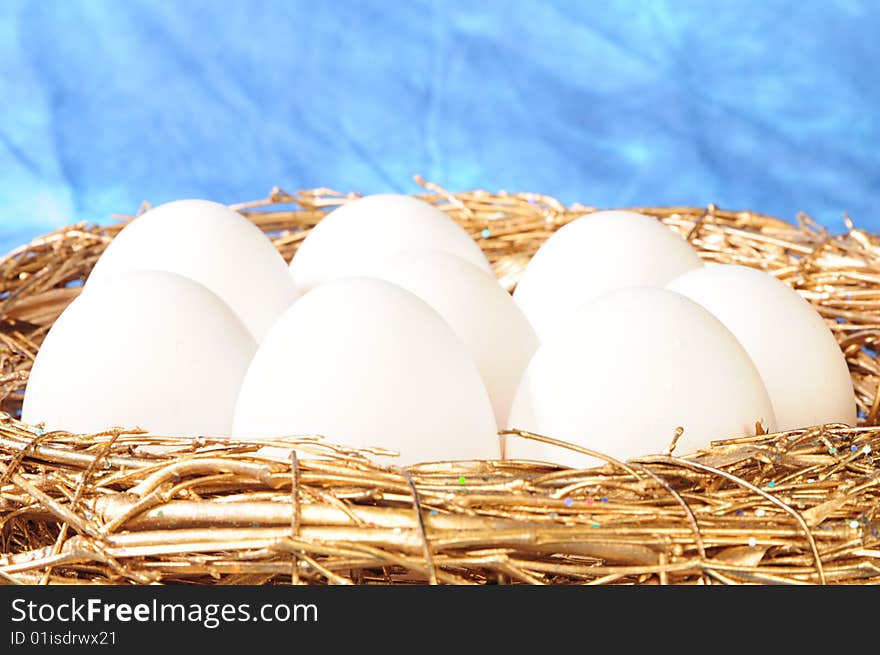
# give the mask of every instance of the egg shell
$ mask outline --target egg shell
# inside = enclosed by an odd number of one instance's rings
[[[532,258],[517,283],[514,298],[542,341],[582,304],[608,291],[633,286],[662,287],[676,277],[702,265],[699,256],[686,240],[654,218],[628,211],[600,211],[583,216],[562,227],[546,240]]]
[[[739,342],[714,316],[694,302],[669,290],[654,288],[628,288],[608,293],[582,306],[556,333],[539,347],[523,376],[512,406],[508,426],[567,441],[621,460],[661,452],[671,444],[677,427],[685,428],[674,452],[683,455],[708,446],[711,440],[754,434],[757,420],[769,431],[777,428],[771,402],[757,369]],[[547,461],[575,467],[592,466],[603,462],[597,458],[512,436],[507,441],[506,457]]]
[[[268,238],[249,220],[224,205],[204,200],[180,200],[157,206],[132,221],[114,239],[99,259],[87,281],[86,291],[123,273],[142,270],[164,270],[193,279],[212,291],[231,307],[259,342],[277,318],[299,295],[289,275],[286,263]]]
[[[498,284],[496,279],[469,262],[441,251],[414,250],[396,254],[378,261],[369,270],[371,275],[398,285],[418,296],[439,313],[462,341],[479,369],[495,411],[496,422],[500,425],[506,421],[517,384],[538,344],[534,331],[510,295]]]
[[[497,458],[500,453],[492,407],[476,367],[460,340],[436,311],[413,294],[396,285],[374,278],[349,278],[328,282],[307,293],[282,315],[257,352],[243,382],[235,413],[234,433],[239,439],[320,434],[335,443],[358,448],[377,446],[402,453],[394,462],[404,464],[426,461]]]
[[[47,429],[92,434],[115,426],[144,428],[154,434],[180,436],[229,436],[234,405],[243,376],[256,349],[256,342],[237,316],[213,293],[193,280],[167,272],[146,271],[118,275],[75,299],[54,323],[36,356],[26,389],[22,413],[23,421],[33,424],[45,422]]]
[[[290,263],[290,273],[298,289],[306,291],[326,281],[346,277],[363,276],[374,261],[399,252],[415,249],[430,249],[443,251],[458,256],[491,273],[491,266],[475,241],[451,218],[435,207],[419,199],[404,195],[390,194],[375,194],[347,203],[332,211],[317,224],[303,242]]]
[[[786,430],[833,422],[855,425],[857,419],[855,395],[847,363],[835,338],[818,312],[791,287],[763,271],[739,265],[717,265],[689,272],[673,280],[667,288],[686,296],[704,307],[723,323],[740,341],[758,368],[772,401],[779,429]]]

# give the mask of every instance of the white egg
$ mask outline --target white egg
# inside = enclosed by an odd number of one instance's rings
[[[379,258],[411,249],[427,249],[440,250],[458,256],[491,273],[489,262],[474,240],[452,219],[435,207],[424,201],[406,195],[378,194],[364,197],[341,206],[324,217],[305,239],[290,263],[290,273],[298,289],[306,291],[328,280],[363,275],[366,267]]]
[[[414,251],[395,254],[379,261],[367,269],[370,275],[397,284],[425,301],[443,317],[462,341],[479,369],[495,411],[496,422],[500,425],[505,422],[519,380],[538,344],[533,330],[512,298],[497,282],[495,278],[465,260],[441,251]]]
[[[662,287],[674,278],[685,272],[701,266],[701,259],[687,241],[654,218],[627,211],[602,211],[583,216],[560,228],[536,252],[518,282],[514,297],[542,341],[583,303],[606,292],[630,286]]]
[[[258,350],[245,377],[236,408],[233,435],[242,438],[320,434],[335,443],[361,448],[377,446],[401,452],[401,464],[425,461],[498,458],[499,442],[491,404],[477,369],[460,340],[437,312],[416,296],[394,284],[374,278],[349,278],[328,282],[307,293],[282,315]]]
[[[286,263],[268,238],[255,225],[238,213],[221,204],[202,200],[179,200],[153,208],[131,222],[114,239],[97,262],[85,285],[88,290],[125,272],[144,270],[163,270],[190,278],[204,285],[228,304],[259,342],[277,318],[299,295],[290,279]]]
[[[677,427],[685,428],[674,452],[681,456],[707,446],[713,440],[753,434],[759,420],[768,431],[776,430],[772,404],[757,369],[739,342],[714,316],[693,301],[669,290],[654,288],[629,288],[608,293],[583,305],[535,353],[520,383],[507,426],[562,440],[620,459],[660,453],[671,443]],[[591,466],[602,462],[596,458],[517,437],[508,437],[506,455],[510,458],[550,461],[576,467]]]
[[[744,266],[718,265],[688,272],[672,281],[667,288],[686,296],[698,303],[720,320],[737,338],[749,354],[760,372],[772,401],[779,429],[786,430],[832,422],[840,422],[852,425],[856,424],[856,404],[852,381],[845,358],[836,340],[823,319],[811,305],[789,286],[765,272]]]
[[[144,428],[154,434],[180,436],[228,436],[231,432],[233,408],[241,382],[257,345],[250,333],[225,303],[205,287],[185,277],[165,272],[147,271],[119,275],[75,299],[59,317],[47,335],[35,359],[25,393],[22,418],[33,425],[44,421],[49,430],[65,430],[80,433],[98,432],[115,426]]]

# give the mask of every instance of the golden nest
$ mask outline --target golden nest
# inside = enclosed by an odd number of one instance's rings
[[[709,208],[639,208],[686,237],[706,261],[744,264],[766,270],[794,287],[824,316],[846,355],[858,399],[860,426],[825,425],[714,443],[710,449],[685,456],[672,452],[583,470],[511,461],[436,463],[401,469],[375,463],[369,453],[332,445],[318,437],[252,442],[150,436],[137,429],[116,429],[91,436],[49,431],[17,421],[31,363],[48,328],[78,291],[100,254],[126,221],[103,228],[80,223],[39,238],[0,260],[0,578],[10,584],[426,584],[737,584],[880,583],[880,470],[873,454],[880,451],[880,366],[875,349],[880,336],[880,239],[848,225],[848,233],[835,237],[803,215],[796,224],[748,211]],[[538,245],[556,229],[593,208],[580,205],[566,207],[547,195],[478,191],[454,194],[419,179],[426,198],[458,221],[484,249],[502,283],[510,290]],[[320,188],[291,195],[276,189],[267,200],[234,206],[268,234],[287,260],[327,210],[355,197]],[[325,458],[276,458],[256,452],[264,445],[292,445]],[[506,439],[541,438],[520,433],[504,433]]]

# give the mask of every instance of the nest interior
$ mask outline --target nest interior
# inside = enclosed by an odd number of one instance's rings
[[[513,461],[435,463],[402,469],[376,463],[371,452],[352,450],[312,436],[273,441],[229,442],[189,436],[157,437],[129,427],[88,435],[44,431],[17,421],[30,365],[48,328],[80,289],[96,259],[129,218],[103,228],[80,222],[15,249],[0,261],[0,488],[0,581],[13,584],[350,584],[508,584],[787,584],[880,582],[880,470],[873,454],[880,448],[877,341],[880,336],[880,239],[849,224],[847,234],[832,235],[803,215],[794,224],[750,211],[727,211],[713,207],[638,208],[686,237],[705,260],[763,268],[792,286],[818,309],[839,341],[851,370],[859,411],[859,426],[829,425],[718,442],[696,455],[668,453],[581,471]],[[502,283],[511,290],[532,253],[555,229],[593,209],[537,194],[475,191],[455,194],[421,180],[425,198],[456,219],[482,246]],[[287,260],[325,212],[354,197],[322,188],[289,194],[275,188],[268,199],[234,206],[267,233]],[[292,447],[324,456],[320,459],[268,454],[262,446]],[[505,439],[542,437],[510,432]]]

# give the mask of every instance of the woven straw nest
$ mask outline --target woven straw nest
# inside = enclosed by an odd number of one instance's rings
[[[279,441],[225,442],[189,436],[157,438],[128,428],[88,436],[44,431],[16,420],[31,363],[44,335],[124,222],[108,227],[72,225],[20,247],[0,261],[0,422],[0,580],[11,583],[93,584],[148,583],[247,584],[276,583],[530,583],[563,584],[880,583],[880,469],[872,454],[879,451],[880,367],[874,348],[880,334],[880,240],[851,226],[847,234],[834,237],[802,215],[796,225],[748,211],[709,208],[641,208],[689,239],[706,261],[731,262],[762,268],[789,283],[818,308],[841,343],[852,373],[862,424],[857,427],[830,425],[721,442],[696,455],[676,452],[579,471],[521,462],[436,463],[402,470],[373,463],[370,453],[328,444],[317,436],[291,439],[301,451],[322,452],[325,459],[270,458],[255,451]],[[510,289],[532,253],[553,230],[590,210],[539,195],[478,192],[451,194],[422,180],[425,197],[459,221],[481,244],[503,283]],[[271,236],[287,259],[325,211],[352,197],[319,188],[290,195],[275,189],[268,200],[235,206]],[[167,454],[150,454],[141,447],[152,443],[174,448]],[[506,439],[531,438],[511,432]]]

